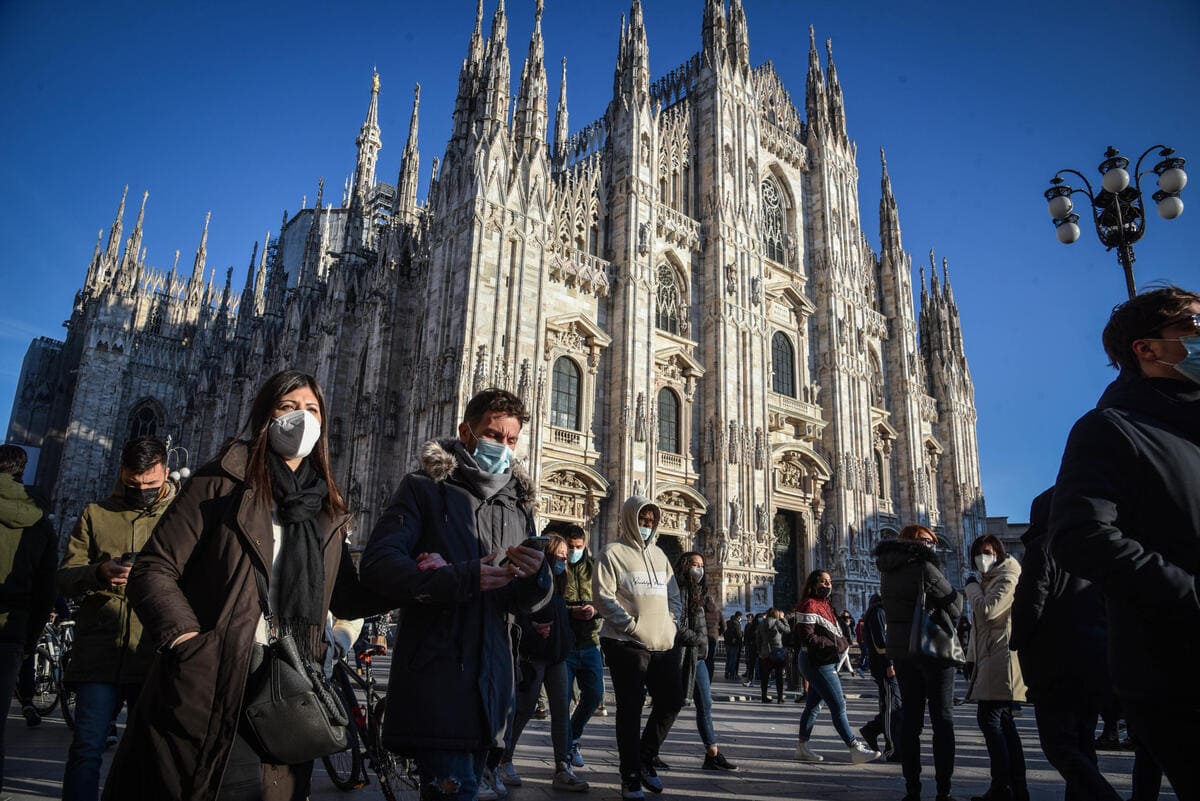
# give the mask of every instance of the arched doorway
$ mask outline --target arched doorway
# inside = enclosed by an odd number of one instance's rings
[[[773,558],[773,567],[775,572],[774,593],[774,606],[787,610],[793,609],[799,599],[799,589],[806,572],[804,561],[804,523],[800,514],[792,510],[781,509],[776,511],[773,523],[773,531],[775,538]]]

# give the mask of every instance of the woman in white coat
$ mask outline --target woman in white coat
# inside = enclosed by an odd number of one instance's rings
[[[1002,542],[994,535],[986,535],[973,542],[970,553],[979,578],[969,577],[964,592],[972,613],[972,630],[966,659],[973,666],[966,700],[978,702],[977,720],[984,737],[990,760],[991,786],[982,796],[974,796],[971,801],[1025,801],[1029,799],[1023,750],[1012,715],[1012,704],[1026,699],[1026,690],[1016,653],[1010,650],[1011,608],[1021,569],[1018,562],[1007,555]]]

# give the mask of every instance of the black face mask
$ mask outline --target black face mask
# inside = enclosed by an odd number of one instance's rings
[[[145,489],[135,487],[125,486],[123,496],[124,501],[131,507],[137,509],[147,509],[152,506],[158,499],[161,493],[162,487],[145,488]]]
[[[814,597],[823,600],[829,598],[832,592],[832,588],[819,586],[814,589]]]

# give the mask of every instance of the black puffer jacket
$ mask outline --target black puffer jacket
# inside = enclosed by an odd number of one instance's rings
[[[1017,651],[1030,700],[1036,702],[1053,694],[1069,694],[1073,696],[1103,697],[1110,689],[1106,652],[1107,623],[1103,599],[1097,587],[1063,570],[1048,550],[1048,524],[1053,494],[1052,488],[1038,496],[1031,507],[1029,528],[1021,539],[1026,549],[1011,611],[1010,649]]]
[[[522,658],[541,661],[553,664],[563,661],[574,647],[575,636],[564,597],[561,592],[555,592],[547,604],[531,614],[523,614],[518,617],[521,629],[521,639],[518,650]],[[534,623],[551,623],[549,637],[542,637],[534,627]]]
[[[1050,520],[1050,553],[1066,571],[1098,585],[1106,600],[1109,629],[1109,664],[1117,694],[1128,698],[1161,697],[1164,688],[1170,688],[1172,700],[1183,704],[1200,702],[1200,684],[1194,678],[1200,659],[1200,637],[1179,635],[1200,630],[1200,601],[1196,582],[1200,571],[1200,386],[1188,381],[1147,377],[1125,371],[1106,389],[1096,408],[1076,422],[1068,439],[1056,485]]]
[[[881,541],[873,551],[881,576],[881,592],[887,624],[887,654],[894,660],[908,657],[912,618],[919,592],[925,591],[927,605],[946,609],[956,626],[962,613],[963,598],[950,584],[942,572],[942,560],[936,551],[915,540],[892,540]]]
[[[500,745],[515,686],[510,628],[514,612],[532,612],[548,602],[553,590],[549,566],[545,561],[537,575],[514,580],[502,589],[480,593],[480,559],[491,552],[518,545],[532,532],[533,489],[527,473],[515,466],[507,483],[490,496],[480,480],[486,481],[459,440],[427,442],[422,451],[422,470],[406,475],[374,529],[361,560],[362,581],[403,610],[394,642],[383,742],[395,752],[408,754],[421,749],[473,751]],[[416,560],[420,553],[439,553],[448,564],[438,570],[418,570]]]

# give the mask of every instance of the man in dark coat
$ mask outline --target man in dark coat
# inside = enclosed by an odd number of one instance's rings
[[[1010,648],[1018,654],[1029,698],[1034,703],[1038,729],[1044,755],[1066,781],[1066,801],[1121,801],[1117,793],[1099,771],[1093,739],[1100,707],[1110,686],[1106,657],[1107,630],[1103,598],[1095,586],[1062,570],[1048,550],[1048,523],[1053,495],[1052,488],[1039,495],[1032,503],[1029,528],[1021,538],[1025,548],[1021,573],[1012,604]]]
[[[1197,587],[1200,559],[1200,295],[1173,286],[1139,294],[1115,308],[1103,332],[1104,348],[1121,375],[1106,389],[1097,406],[1075,424],[1068,439],[1056,485],[1050,520],[1050,553],[1065,570],[1097,585],[1105,598],[1109,628],[1109,664],[1115,689],[1129,720],[1182,799],[1200,799],[1200,777],[1190,739],[1177,733],[1200,730],[1200,686],[1194,678],[1200,657],[1200,638],[1178,634],[1200,630],[1200,600]]]
[[[878,689],[878,714],[859,731],[872,750],[880,750],[876,744],[881,733],[885,739],[885,747],[882,751],[887,761],[900,762],[899,748],[901,724],[901,704],[900,693],[894,665],[887,649],[887,623],[882,596],[877,593],[871,596],[861,629],[862,645],[871,675]]]
[[[578,682],[579,692],[575,709],[571,717],[571,759],[573,767],[584,767],[584,762],[579,746],[585,726],[603,700],[603,663],[599,643],[599,631],[602,621],[593,602],[593,586],[594,560],[588,549],[586,531],[577,524],[563,523],[557,528],[568,544],[568,562],[564,595],[570,614],[570,624],[573,634],[573,647],[566,659],[568,688]]]
[[[726,650],[726,656],[725,679],[729,681],[736,680],[738,676],[741,649],[743,642],[743,620],[741,611],[736,611],[726,624],[724,635]]]
[[[534,531],[532,512],[534,492],[528,473],[511,459],[528,416],[521,400],[507,391],[490,389],[469,400],[457,438],[427,442],[422,449],[420,469],[405,476],[373,532],[360,564],[363,581],[403,610],[395,637],[383,741],[391,750],[416,757],[424,784],[436,786],[442,797],[472,801],[483,774],[488,748],[503,747],[506,722],[515,697],[510,624],[514,612],[531,612],[548,602],[554,587],[541,550],[520,546]]]

